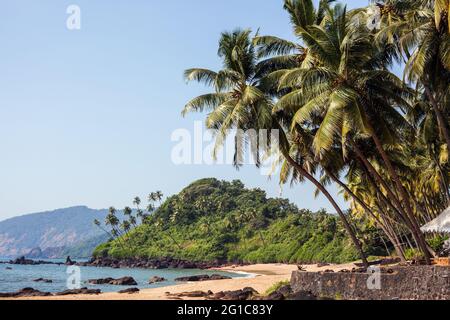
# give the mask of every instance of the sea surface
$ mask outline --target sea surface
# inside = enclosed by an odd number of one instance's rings
[[[185,270],[177,269],[164,269],[160,270],[142,269],[120,269],[108,268],[86,267],[80,267],[80,279],[81,287],[87,287],[91,289],[100,289],[104,292],[114,292],[131,287],[129,286],[97,285],[91,285],[86,282],[90,279],[109,278],[120,278],[126,276],[130,276],[134,278],[138,284],[136,287],[141,289],[146,288],[154,288],[168,286],[181,283],[173,281],[176,278],[186,276],[205,274],[219,274],[236,278],[251,276],[247,274],[232,273],[215,271],[192,269]],[[0,292],[14,292],[29,287],[45,292],[60,292],[68,289],[67,283],[70,276],[73,280],[73,275],[67,273],[68,267],[64,265],[13,265],[0,263]],[[149,285],[148,280],[154,276],[165,277],[169,281]],[[52,283],[35,282],[32,280],[42,278],[52,280]],[[62,260],[45,260],[53,262],[65,262]],[[9,261],[9,259],[0,259],[0,261]],[[12,270],[7,270],[7,267],[12,268]]]

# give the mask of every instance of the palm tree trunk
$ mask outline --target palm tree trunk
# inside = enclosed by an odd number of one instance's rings
[[[423,235],[418,227],[417,222],[414,216],[411,216],[404,212],[402,207],[400,202],[387,185],[387,184],[370,163],[364,156],[359,148],[354,143],[353,147],[358,156],[368,170],[386,190],[391,200],[395,202],[398,208],[392,207],[394,212],[398,213],[410,231],[419,247],[424,254],[427,265],[431,263],[430,257],[430,252],[427,245]],[[390,205],[390,200],[386,202]]]
[[[403,251],[399,247],[397,241],[388,230],[381,220],[377,217],[363,201],[349,189],[347,185],[340,180],[332,173],[325,169],[327,175],[348,193],[358,204],[362,206],[366,213],[373,218],[383,231],[389,239],[394,246],[396,252],[402,262],[406,262],[406,260]]]
[[[389,158],[386,153],[380,140],[370,122],[368,120],[367,125],[377,149],[381,156],[384,162],[391,177],[396,185],[402,201],[410,220],[412,224],[412,231],[418,241],[419,246],[422,251],[424,255],[425,261],[427,264],[431,264],[431,256],[423,234],[420,230],[420,228],[415,217],[410,204],[409,199],[397,173],[394,168]]]
[[[300,165],[294,160],[293,160],[288,151],[281,147],[281,151],[283,155],[290,165],[296,169],[299,173],[315,185],[324,195],[332,205],[337,212],[344,225],[344,227],[349,235],[360,256],[365,267],[370,267],[366,256],[363,250],[360,242],[357,238],[355,233],[353,229],[349,223],[345,215],[340,208],[331,195],[321,183],[310,174]]]
[[[373,166],[364,155],[357,145],[353,142],[352,147],[360,161],[362,162],[363,166],[362,166],[366,173],[369,173],[368,177],[370,180],[372,176],[386,191],[388,199],[386,199],[388,204],[393,210],[394,212],[398,213],[404,222],[409,226],[412,225],[408,217],[404,211],[398,198],[393,192],[390,187],[384,179],[376,170]],[[379,187],[373,182],[374,185],[379,191]],[[397,207],[397,208],[393,206],[393,202]],[[380,194],[385,197],[381,192],[380,190]]]
[[[443,135],[447,145],[447,147],[450,153],[450,134],[446,124],[447,123],[444,118],[438,104],[431,91],[428,85],[424,85],[426,96],[427,94],[428,100],[429,99],[435,113],[438,121],[438,125],[442,134]]]

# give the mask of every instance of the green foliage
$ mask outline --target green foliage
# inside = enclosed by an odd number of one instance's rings
[[[358,256],[347,237],[338,218],[323,211],[314,213],[307,210],[300,210],[287,200],[267,198],[265,192],[259,189],[247,190],[240,181],[225,182],[214,179],[204,179],[195,182],[176,195],[168,198],[142,225],[132,230],[128,234],[100,246],[95,250],[94,255],[99,256],[107,255],[119,258],[136,257],[160,258],[169,257],[194,261],[219,261],[261,263],[284,262],[300,263],[315,262],[343,262],[355,260]]]
[[[423,253],[419,252],[421,251],[415,248],[407,248],[405,251],[405,257],[407,260],[411,260],[416,259],[414,260],[423,259]]]
[[[433,236],[429,239],[428,238],[428,243],[432,249],[436,252],[439,252],[443,250],[444,242],[450,238],[447,236],[442,235],[438,234]]]

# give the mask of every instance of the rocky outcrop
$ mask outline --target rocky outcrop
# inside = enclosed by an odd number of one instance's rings
[[[18,258],[17,258],[8,262],[9,264],[18,265],[58,265],[62,265],[62,263],[58,263],[47,261],[40,260],[36,261],[36,260],[27,259],[23,256]]]
[[[67,256],[66,260],[65,265],[70,266],[74,265],[77,263],[74,261],[72,261],[70,256]]]
[[[51,296],[52,294],[48,292],[42,292],[38,290],[36,290],[32,288],[25,288],[17,292],[7,293],[0,293],[0,298],[11,298],[28,297]]]
[[[53,281],[49,279],[39,278],[37,279],[32,280],[35,282],[51,283],[53,283]]]
[[[89,289],[85,287],[84,288],[78,289],[64,290],[66,291],[59,292],[55,294],[56,296],[75,295],[79,295],[83,294],[88,295],[96,295],[101,293],[101,290],[99,289]]]
[[[97,285],[102,285],[106,284],[111,285],[130,286],[137,285],[137,283],[134,278],[130,277],[121,277],[123,278],[115,279],[111,278],[93,279],[88,280],[89,285],[90,284]]]
[[[178,298],[188,297],[189,298],[207,298],[215,294],[211,291],[206,292],[202,291],[193,291],[191,292],[184,292],[180,293],[172,294],[168,292],[166,294],[167,297],[171,299]]]
[[[148,283],[151,284],[153,284],[167,281],[166,279],[162,277],[155,276],[151,278],[150,278]]]
[[[117,259],[106,257],[101,258],[94,258],[87,262],[77,263],[78,266],[106,267],[117,268],[132,268],[155,269],[205,269],[216,268],[224,266],[233,265],[227,263],[224,261],[200,262],[195,262],[170,258],[152,259],[143,258],[131,259]],[[232,264],[236,266],[236,263]]]
[[[189,298],[203,298],[207,300],[227,300],[236,301],[251,300],[255,297],[258,296],[258,292],[252,288],[248,287],[241,290],[231,291],[223,291],[215,293],[209,290],[208,292],[203,291],[199,291],[185,292],[173,294],[169,292],[166,293],[166,296],[171,299],[181,299],[186,297]]]
[[[10,298],[33,297],[56,296],[73,295],[77,295],[84,294],[88,295],[95,294],[100,294],[101,290],[97,289],[93,289],[83,288],[79,289],[67,290],[53,294],[49,292],[44,292],[30,288],[25,288],[19,291],[10,293],[0,293],[0,298]]]
[[[176,278],[175,281],[180,282],[197,282],[202,281],[221,280],[232,279],[231,277],[219,275],[218,274],[214,274],[212,275],[198,275],[182,277]]]
[[[139,292],[141,291],[137,288],[129,288],[127,289],[118,291],[119,294],[134,294]]]
[[[254,297],[256,297],[259,293],[254,289],[250,287],[247,287],[241,290],[219,292],[209,297],[209,299],[214,300],[228,300],[237,301],[250,300]]]

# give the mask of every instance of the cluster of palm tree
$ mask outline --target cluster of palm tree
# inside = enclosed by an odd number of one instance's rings
[[[142,202],[140,197],[135,197],[133,200],[134,209],[127,206],[122,211],[123,217],[122,221],[118,216],[118,212],[116,208],[110,207],[104,222],[104,226],[98,219],[94,219],[94,224],[107,234],[110,238],[110,240],[118,239],[119,245],[124,249],[126,246],[126,238],[128,238],[130,231],[136,228],[141,224],[147,223],[151,214],[155,211],[156,207],[154,203],[158,201],[160,205],[163,198],[163,194],[160,190],[155,192],[151,192],[148,197],[148,204],[145,210],[140,207]]]
[[[200,68],[185,70],[186,81],[197,81],[213,88],[213,92],[196,97],[186,104],[183,113],[207,111],[206,126],[216,132],[216,145],[219,149],[231,129],[265,129],[268,136],[264,142],[252,147],[275,156],[281,169],[280,183],[297,183],[309,181],[325,196],[335,209],[362,259],[367,264],[360,240],[351,219],[339,206],[328,190],[329,185],[336,184],[351,204],[351,214],[378,228],[391,242],[397,255],[404,261],[407,245],[416,248],[428,263],[434,254],[420,229],[420,225],[431,220],[450,204],[449,183],[450,45],[449,0],[387,0],[374,3],[379,9],[381,24],[380,29],[367,28],[373,18],[365,8],[350,10],[332,0],[322,0],[316,9],[312,0],[284,0],[284,7],[289,14],[296,41],[289,41],[273,36],[252,35],[250,30],[238,30],[222,33],[217,53],[223,62],[223,69],[217,72]],[[403,80],[395,75],[391,69],[395,65],[404,67]],[[270,133],[276,129],[279,137],[275,142]],[[236,142],[244,137],[235,135]],[[234,157],[238,166],[240,156]]]

